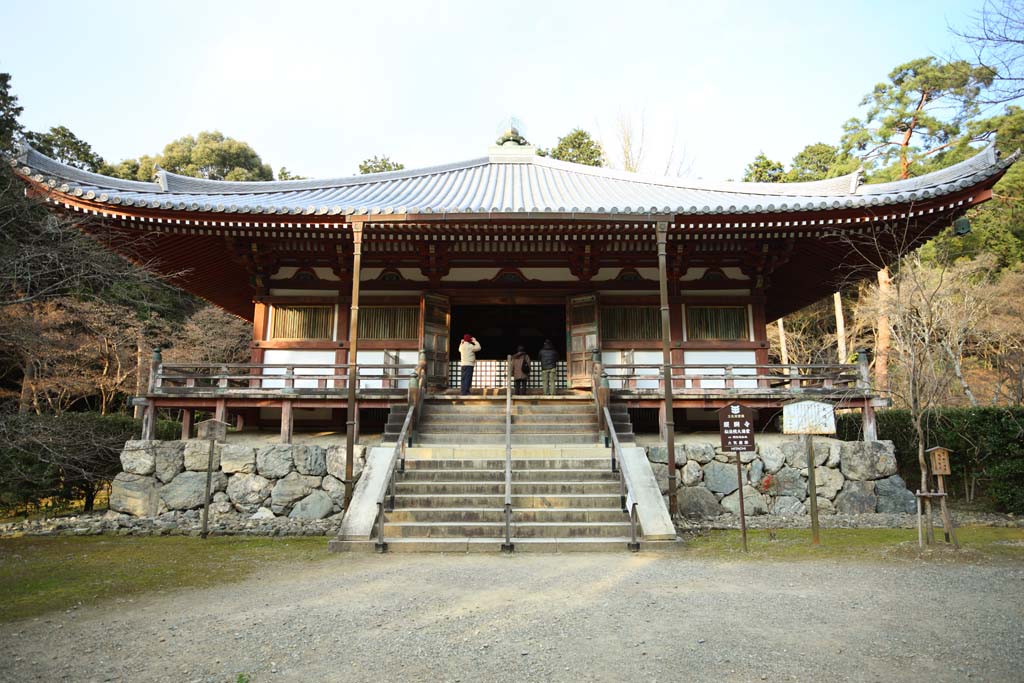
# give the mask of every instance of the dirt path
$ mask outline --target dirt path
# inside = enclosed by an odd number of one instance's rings
[[[182,591],[51,615],[0,626],[1,681],[236,681],[242,672],[254,683],[281,681],[655,681],[848,680],[1019,681],[1024,663],[1024,566],[977,566],[907,563],[857,564],[816,561],[794,563],[698,561],[676,556],[587,555],[537,556],[402,556],[344,555],[212,589]]]

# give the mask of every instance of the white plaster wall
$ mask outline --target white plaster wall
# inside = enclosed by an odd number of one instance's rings
[[[331,365],[335,364],[335,351],[274,349],[267,349],[264,354],[264,364],[320,364]],[[335,370],[329,367],[312,367],[310,368],[296,368],[295,375],[335,375]],[[316,388],[317,384],[315,380],[297,380],[295,382],[295,388]],[[263,384],[265,388],[284,388],[284,380],[265,380]],[[268,375],[285,375],[285,368],[269,368],[264,371]],[[334,380],[326,382],[328,387],[335,387]]]
[[[607,373],[609,380],[609,388],[614,389],[634,388],[639,389],[659,389],[659,383],[657,379],[637,379],[627,385],[627,381],[620,379],[615,379],[616,375],[624,375],[629,371],[622,369],[608,369]],[[633,364],[660,364],[663,360],[662,352],[655,350],[639,350],[633,352]],[[626,352],[619,350],[601,351],[602,365],[622,364]],[[641,368],[636,370],[635,377],[652,376],[657,377],[660,373],[659,368]]]
[[[686,368],[686,374],[691,375],[722,374],[726,365],[751,365],[756,364],[756,353],[752,351],[688,351],[684,352],[684,365],[710,365],[718,367],[704,368]],[[708,380],[701,382],[701,388],[725,388],[725,380]],[[739,380],[734,383],[736,388],[757,388],[756,380]],[[733,371],[738,375],[756,375],[756,370],[752,368],[738,368]],[[692,381],[687,380],[686,384],[687,388],[692,388]]]
[[[384,388],[384,380],[367,379],[365,377],[384,376],[386,369],[366,369],[360,372],[361,379],[360,388],[367,389],[377,389]],[[385,351],[369,350],[359,350],[357,354],[357,365],[369,364],[374,365],[380,365],[385,364]],[[418,351],[414,350],[398,351],[398,364],[407,365],[415,365],[418,361]],[[408,388],[408,379],[389,382],[388,388],[392,386],[403,389]],[[399,374],[408,374],[412,372],[412,368],[398,370]],[[393,354],[396,352],[387,352]]]

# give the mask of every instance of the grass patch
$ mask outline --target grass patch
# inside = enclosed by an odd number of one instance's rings
[[[773,540],[769,530],[748,530],[749,553],[742,553],[741,533],[737,530],[716,530],[696,535],[687,540],[688,555],[696,558],[776,560],[833,559],[859,560],[910,559],[934,559],[964,562],[1001,560],[1024,561],[1024,528],[978,527],[957,528],[957,536],[961,546],[959,552],[943,542],[940,525],[936,529],[937,545],[922,551],[918,546],[917,529],[821,529],[819,546],[812,545],[810,529],[778,529]]]
[[[214,537],[204,540],[193,537],[91,537],[23,538],[0,539],[0,614],[0,622],[35,616],[46,612],[93,604],[113,597],[124,598],[148,592],[162,592],[188,587],[200,587],[240,580],[272,563],[305,563],[327,559],[326,537],[269,538]]]

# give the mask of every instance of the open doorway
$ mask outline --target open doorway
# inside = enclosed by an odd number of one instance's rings
[[[530,305],[513,304],[509,305],[455,305],[451,307],[450,356],[452,361],[459,361],[458,348],[464,334],[472,334],[479,342],[482,348],[477,357],[482,360],[496,360],[503,359],[516,352],[517,345],[523,345],[532,358],[536,358],[541,346],[546,339],[550,339],[564,361],[566,350],[566,310],[564,305]]]

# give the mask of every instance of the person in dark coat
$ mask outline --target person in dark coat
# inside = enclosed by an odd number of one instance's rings
[[[512,355],[512,370],[514,381],[514,394],[523,394],[527,393],[527,384],[529,376],[531,360],[523,345],[517,346],[517,352]]]
[[[557,366],[559,359],[559,355],[551,340],[545,340],[539,353],[539,358],[541,369],[543,391],[545,395],[554,395],[557,379]]]

